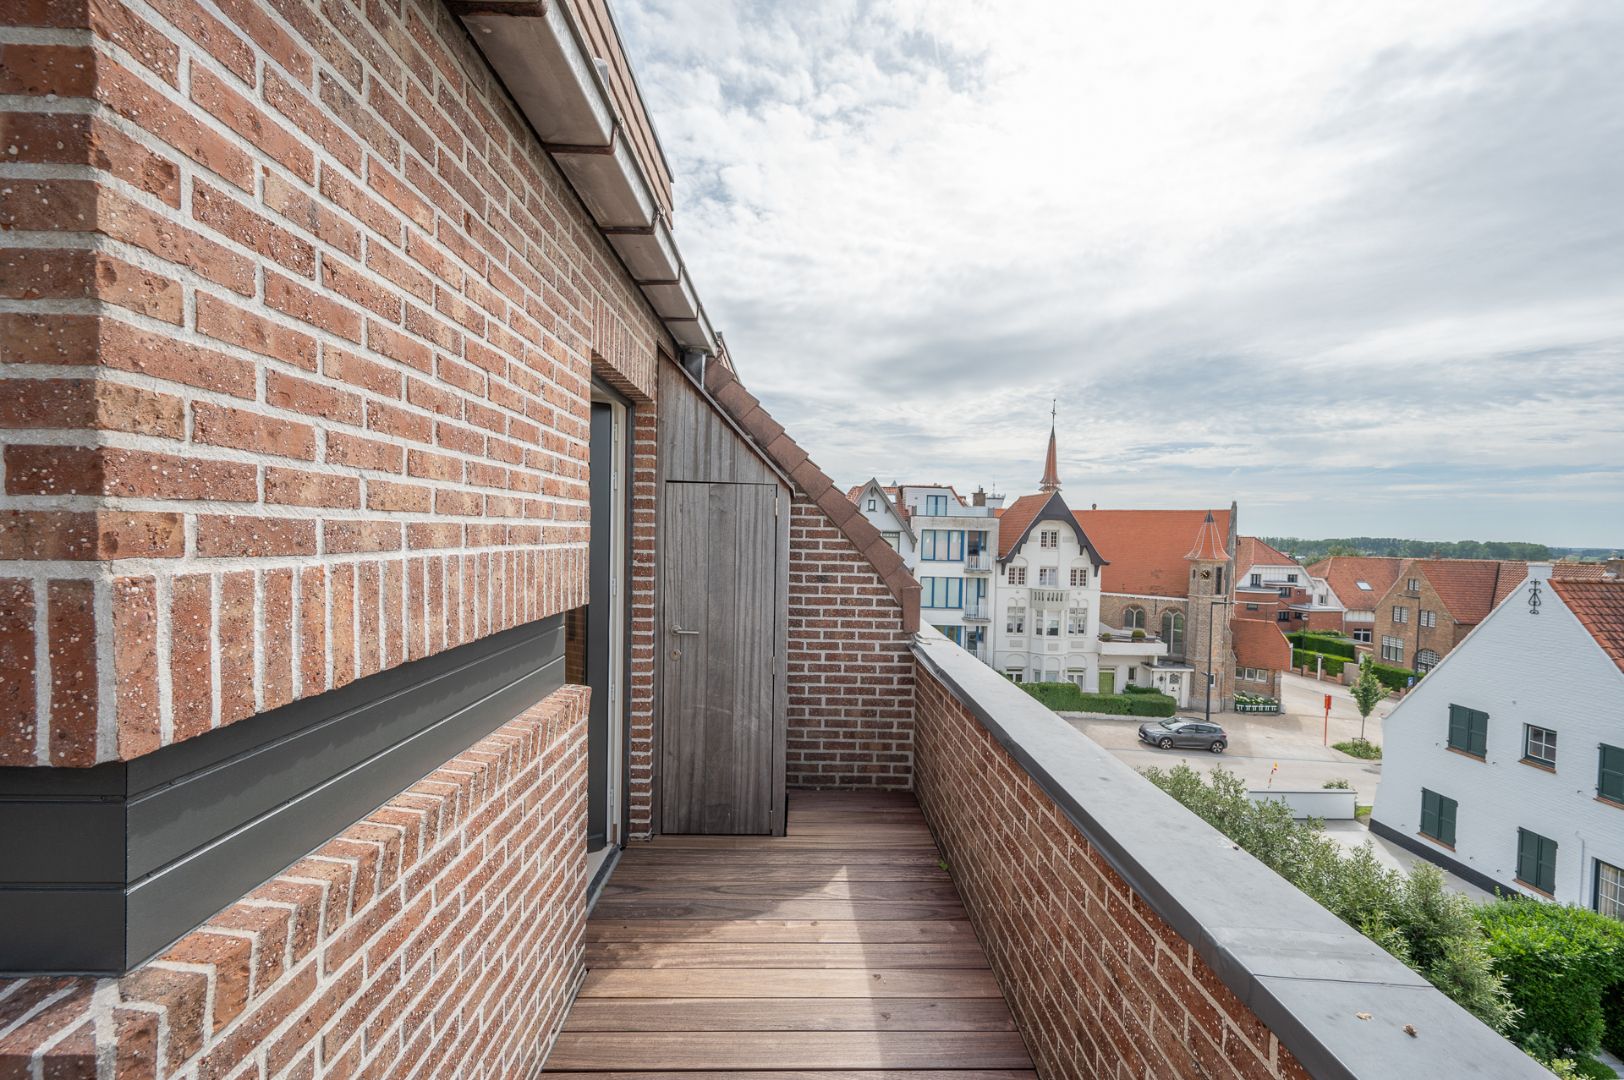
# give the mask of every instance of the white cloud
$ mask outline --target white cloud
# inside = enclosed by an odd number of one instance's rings
[[[746,381],[833,476],[854,481],[878,472],[1026,489],[1036,480],[1050,395],[1062,398],[1064,474],[1073,501],[1106,505],[1241,502],[1248,529],[1309,534],[1337,528],[1368,534],[1509,535],[1558,543],[1624,543],[1624,423],[1605,404],[1624,367],[1624,95],[1608,47],[1624,33],[1624,9],[1605,1],[1316,4],[1230,0],[1222,5],[910,0],[904,3],[629,0],[616,10],[677,177],[677,238]],[[1424,496],[1394,480],[1393,468],[1426,482]]]

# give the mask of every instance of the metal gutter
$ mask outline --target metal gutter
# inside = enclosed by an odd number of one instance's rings
[[[597,58],[593,57],[572,15],[559,0],[451,0],[447,7],[458,18],[515,101],[664,326],[681,348],[717,356],[720,344],[687,271],[655,192],[633,148]]]

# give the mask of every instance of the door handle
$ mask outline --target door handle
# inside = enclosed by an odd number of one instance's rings
[[[678,625],[674,625],[670,628],[670,632],[675,635],[692,636],[698,636],[701,631],[694,629],[687,629],[683,628]]]

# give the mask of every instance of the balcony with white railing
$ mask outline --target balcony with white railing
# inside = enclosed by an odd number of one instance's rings
[[[967,555],[964,562],[964,572],[968,574],[989,574],[993,572],[995,560],[990,551],[984,551]]]
[[[990,621],[992,614],[992,604],[990,598],[983,597],[966,600],[962,610],[962,617],[965,623],[986,623]]]

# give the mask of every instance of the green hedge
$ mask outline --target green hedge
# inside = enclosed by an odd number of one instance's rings
[[[1141,686],[1137,684],[1128,683],[1121,688],[1123,692],[1129,694],[1156,694],[1161,693],[1152,687]]]
[[[1603,1047],[1615,1056],[1624,1055],[1624,982],[1614,986],[1604,1000],[1604,1015],[1605,1029],[1603,1037]]]
[[[1154,692],[1147,693],[1139,692],[1116,694],[1085,693],[1073,683],[1067,682],[1021,683],[1022,689],[1049,708],[1056,711],[1076,711],[1151,717],[1168,717],[1174,715],[1177,703],[1171,696]]]
[[[1331,656],[1336,656],[1346,660],[1357,659],[1357,651],[1353,642],[1338,636],[1306,631],[1298,631],[1287,636],[1296,648],[1311,652],[1316,652]]]
[[[1517,898],[1478,908],[1477,918],[1487,936],[1496,971],[1503,975],[1514,1004],[1522,1011],[1510,1033],[1519,1042],[1533,1040],[1561,1051],[1594,1052],[1604,1041],[1607,1019],[1606,998],[1616,997],[1624,977],[1624,924],[1584,908]]]
[[[1339,676],[1347,662],[1344,658],[1328,654],[1308,651],[1295,647],[1292,652],[1292,662],[1294,667],[1303,668],[1313,671],[1319,662],[1323,660],[1323,670],[1326,675]]]
[[[1419,681],[1420,675],[1412,670],[1396,667],[1372,661],[1370,665],[1379,681],[1389,689],[1402,690],[1407,688],[1411,679]]]

